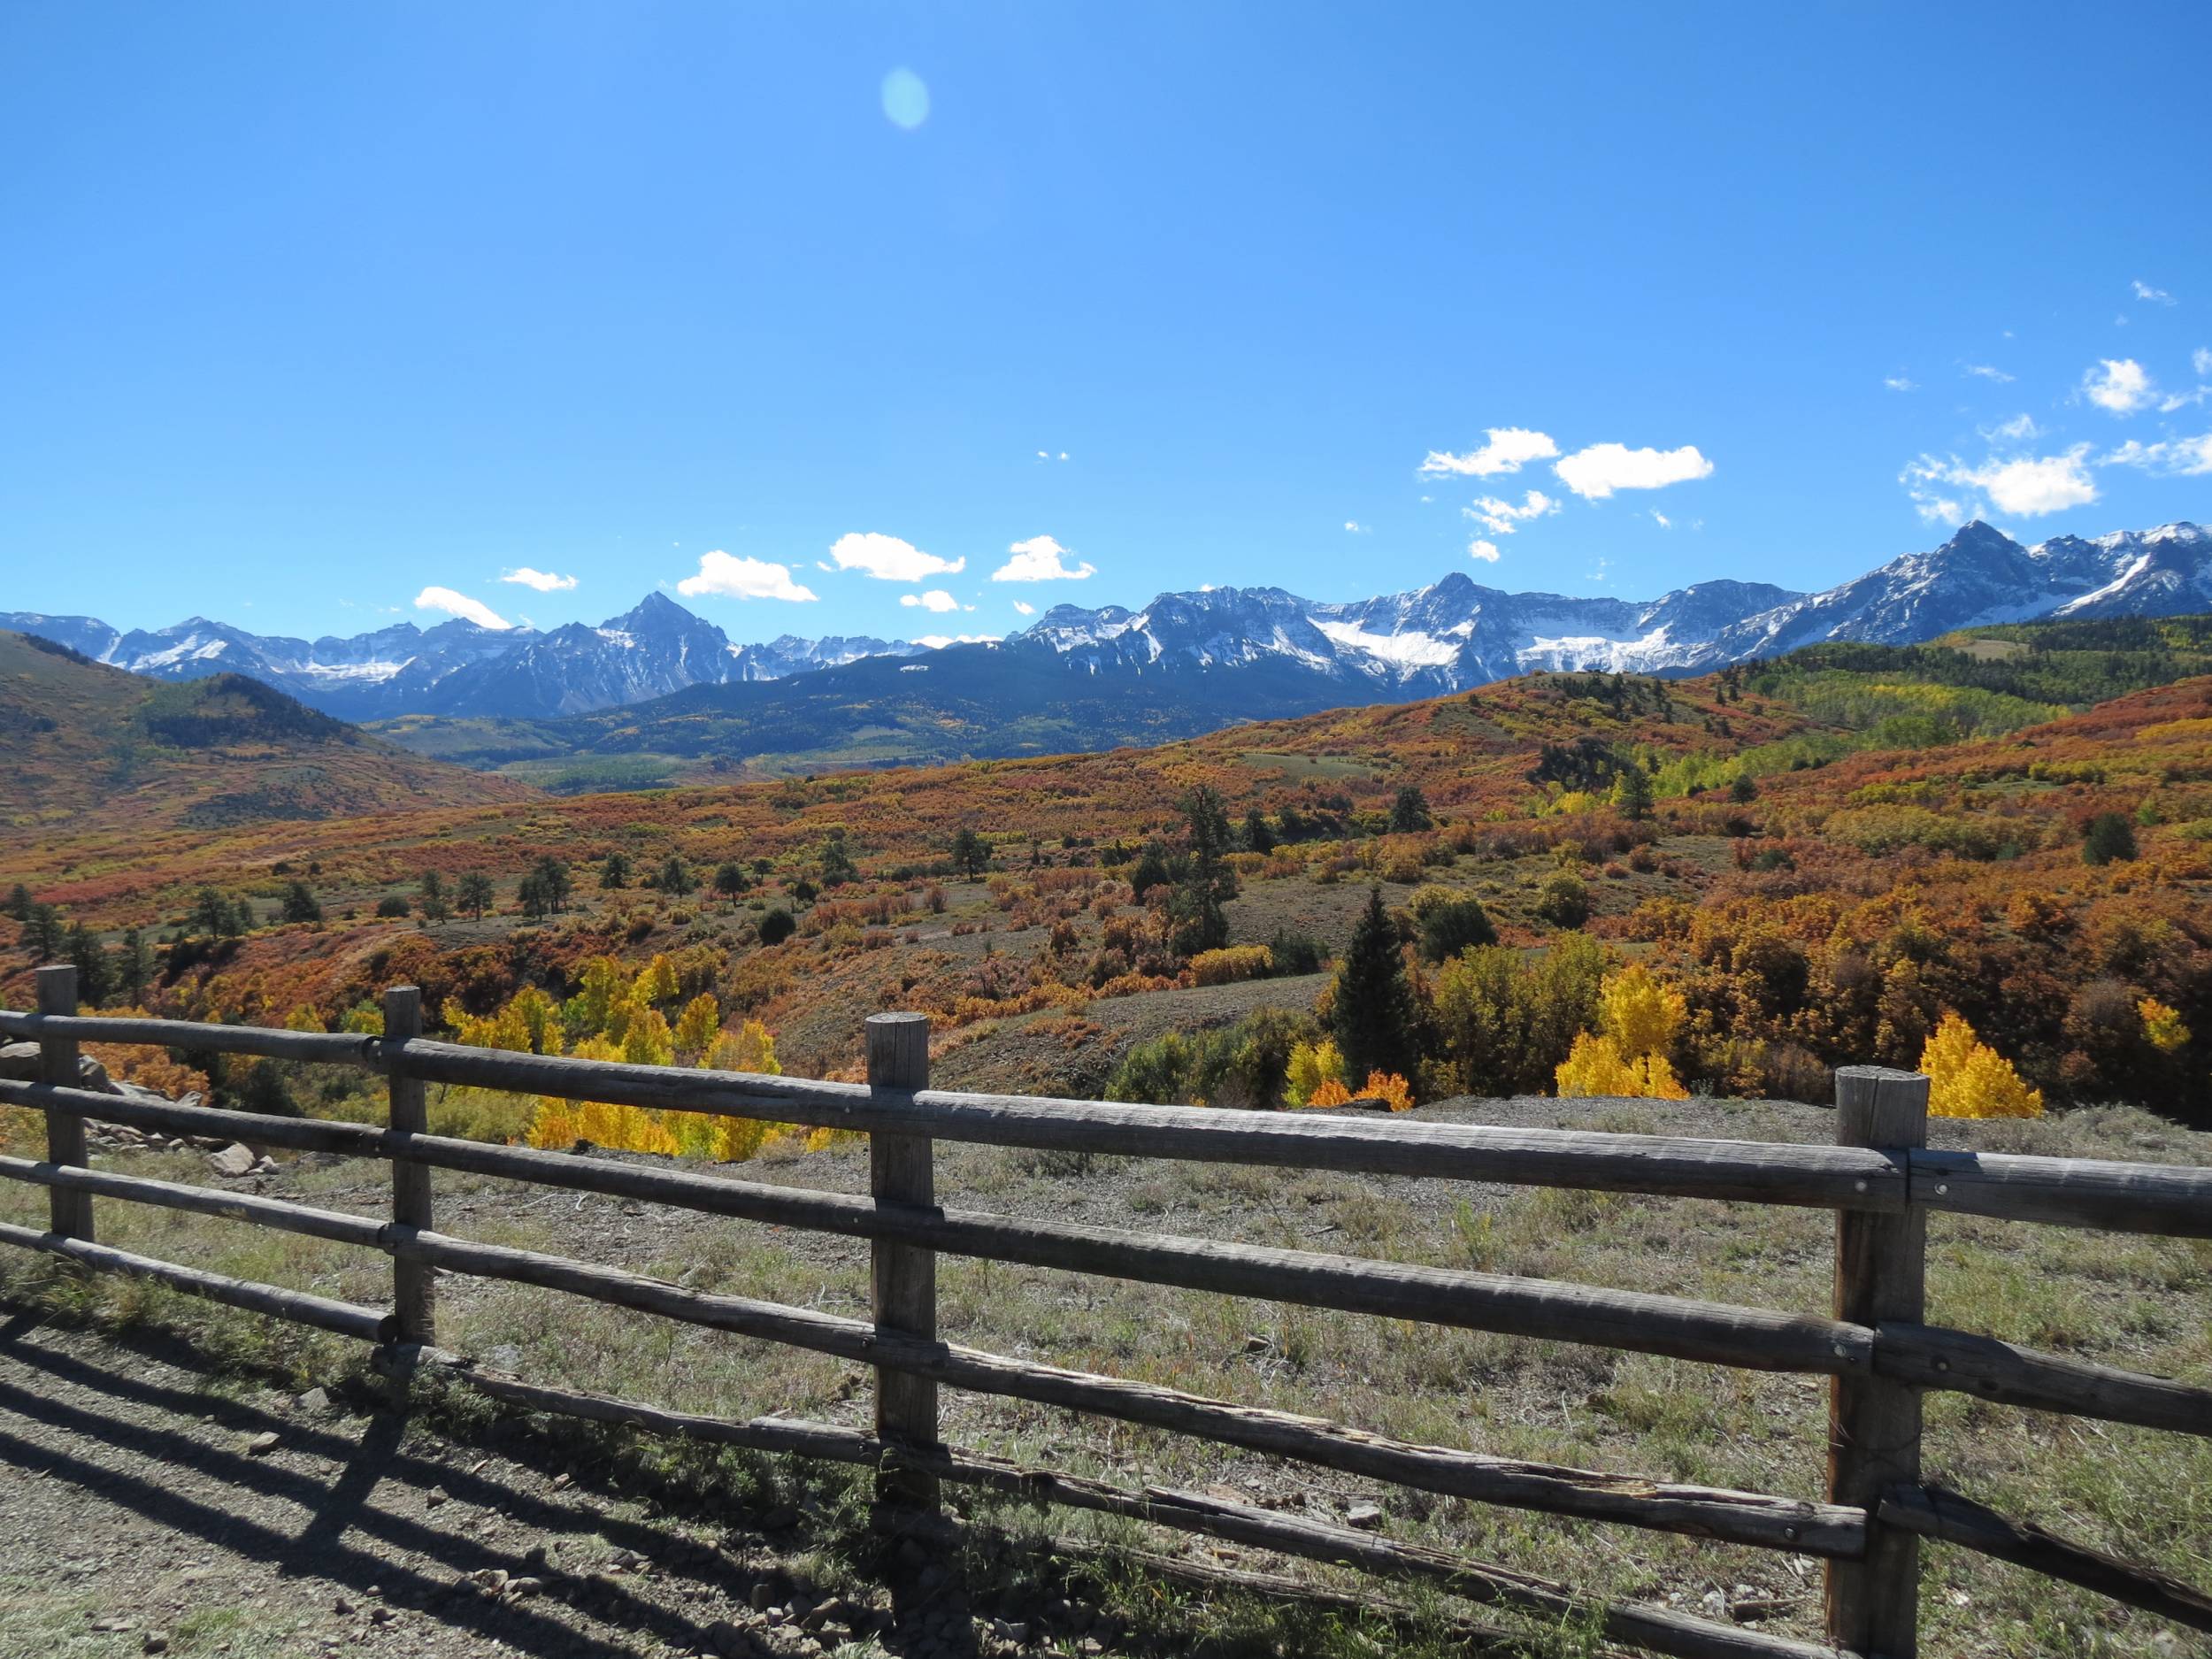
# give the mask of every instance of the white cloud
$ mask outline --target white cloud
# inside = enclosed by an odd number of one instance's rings
[[[2130,359],[2101,359],[2099,365],[2085,373],[2082,390],[2091,402],[2116,415],[2128,416],[2147,406],[2156,396],[2149,376],[2139,362]]]
[[[2170,394],[2162,397],[2158,406],[2161,413],[2174,413],[2185,408],[2204,403],[2212,395],[2212,385],[2200,384],[2190,392]]]
[[[1909,392],[1916,389],[1916,383],[1905,376],[1898,375],[1885,378],[1883,383],[1887,389],[1897,392]]]
[[[901,606],[919,607],[936,613],[949,612],[959,608],[957,600],[949,593],[941,589],[932,589],[919,595],[910,594],[902,595],[900,599]]]
[[[795,602],[817,601],[818,595],[794,580],[787,565],[713,550],[701,556],[698,572],[677,582],[677,592],[687,596],[716,595],[748,600],[760,598]]]
[[[439,611],[470,621],[488,629],[505,631],[513,626],[480,601],[446,587],[430,586],[421,590],[413,602],[417,609]]]
[[[2192,354],[2192,365],[2195,373],[2201,377],[2212,377],[2212,348],[2200,348]]]
[[[1482,524],[1493,534],[1513,534],[1520,524],[1559,511],[1560,503],[1533,488],[1525,493],[1523,503],[1518,506],[1498,497],[1483,496],[1462,511],[1463,516]]]
[[[1058,451],[1057,457],[1059,461],[1065,462],[1069,460],[1070,457],[1067,451]]]
[[[1036,608],[1031,603],[1016,599],[1012,603],[1018,613],[1025,617],[1034,616]]]
[[[2029,414],[2023,412],[2008,420],[1979,429],[1982,437],[1988,442],[2024,442],[2032,441],[2043,434]]]
[[[1672,527],[1672,521],[1663,513],[1656,510],[1651,510],[1650,516],[1662,529]]]
[[[1087,579],[1095,573],[1095,567],[1087,561],[1071,569],[1064,561],[1070,551],[1049,535],[1041,535],[1010,544],[1009,552],[1013,556],[1009,562],[993,573],[991,580],[997,581],[1033,581]]]
[[[2170,306],[2177,303],[2170,292],[2153,287],[2138,279],[2131,282],[2134,296],[2139,299]]]
[[[1486,428],[1486,442],[1480,449],[1458,456],[1439,451],[1430,451],[1418,470],[1425,475],[1491,476],[1517,472],[1526,463],[1553,458],[1561,453],[1555,441],[1546,434],[1525,428]]]
[[[2098,465],[2122,465],[2134,466],[2151,472],[2168,475],[2199,476],[2212,474],[2212,431],[2194,437],[2163,441],[2147,445],[2132,440],[2098,459]]]
[[[499,580],[503,582],[526,586],[541,593],[573,590],[578,585],[578,579],[572,575],[558,575],[524,566],[504,572]]]
[[[1487,540],[1478,538],[1470,541],[1467,551],[1471,558],[1482,562],[1496,564],[1501,557],[1500,550],[1494,543]]]
[[[1344,531],[1355,534],[1363,534],[1371,533],[1370,527],[1363,526],[1356,520],[1347,520],[1344,524]]]
[[[1921,517],[1932,522],[1956,522],[1985,515],[1977,501],[1942,493],[1947,488],[1979,492],[2002,513],[2018,517],[2038,516],[2096,502],[2099,492],[2085,469],[2090,446],[2080,443],[2058,455],[1990,459],[1972,467],[1956,458],[1924,455],[1906,467],[1900,477]]]
[[[1968,365],[1962,372],[1967,375],[1984,379],[2001,384],[2012,382],[2016,377],[1992,365]]]
[[[964,567],[964,557],[949,561],[926,553],[902,538],[877,533],[849,533],[840,537],[830,549],[832,559],[840,570],[856,570],[879,580],[915,583],[933,575],[959,573]]]
[[[1648,447],[1632,450],[1617,442],[1590,446],[1558,461],[1553,470],[1572,492],[1587,499],[1605,499],[1620,488],[1655,488],[1710,476],[1715,467],[1694,444],[1663,452]]]
[[[997,642],[1002,636],[991,634],[963,634],[957,635],[932,634],[918,636],[914,642],[933,650],[956,643]]]

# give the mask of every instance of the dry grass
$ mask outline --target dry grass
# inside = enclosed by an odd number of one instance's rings
[[[1826,1391],[1817,1382],[949,1258],[940,1263],[941,1327],[948,1336],[1000,1352],[1146,1379],[1437,1444],[1813,1498],[1822,1492]],[[947,1203],[1816,1311],[1828,1305],[1833,1218],[1816,1211],[943,1147],[938,1189]],[[1611,1595],[1676,1603],[1695,1612],[1743,1587],[1793,1603],[1774,1630],[1816,1633],[1819,1571],[1809,1560],[1391,1492],[1255,1455],[1009,1401],[948,1394],[945,1432],[952,1442],[1125,1481],[1233,1487],[1256,1500],[1329,1517],[1359,1496],[1381,1498],[1390,1533],[1470,1552]],[[2115,1237],[1938,1216],[1931,1220],[1931,1319],[2160,1374],[2212,1382],[2212,1243]],[[2200,1440],[2001,1408],[1941,1394],[1928,1400],[1928,1472],[2001,1509],[2198,1580],[2212,1543],[2212,1448]],[[532,1376],[700,1410],[865,1421],[866,1374],[840,1363],[512,1286],[448,1279],[441,1305],[441,1341]],[[441,1175],[441,1226],[457,1233],[612,1263],[695,1286],[864,1316],[869,1276],[864,1246],[626,1202]],[[1930,1548],[1922,1597],[1928,1652],[1974,1655],[2171,1655],[2157,1621],[1954,1549]],[[361,1252],[102,1201],[101,1236],[127,1248],[373,1303],[385,1298],[387,1264]],[[306,1379],[353,1363],[345,1345],[109,1281],[82,1288],[19,1259],[0,1261],[0,1295],[73,1298],[109,1317],[156,1317],[214,1333],[241,1360]],[[2131,1110],[2085,1111],[2035,1125],[1942,1125],[1942,1141],[2088,1156],[2212,1163],[2212,1141]],[[1545,1101],[1460,1108],[1447,1115],[1581,1123],[1768,1139],[1823,1139],[1825,1114],[1788,1106],[1645,1103],[1630,1110]],[[383,1207],[381,1172],[365,1165],[302,1160],[268,1187],[365,1214]],[[849,1148],[748,1165],[749,1178],[849,1191],[864,1187],[865,1149]],[[1126,1525],[999,1512],[1007,1525],[1131,1540]],[[132,1153],[118,1167],[200,1179],[196,1156]],[[42,1194],[7,1187],[0,1214],[21,1221],[42,1213]]]

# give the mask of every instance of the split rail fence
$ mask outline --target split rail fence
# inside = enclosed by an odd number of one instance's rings
[[[0,1082],[0,1101],[44,1111],[47,1158],[0,1158],[0,1176],[50,1188],[50,1228],[0,1225],[0,1240],[363,1340],[402,1369],[429,1363],[508,1403],[732,1445],[873,1467],[883,1515],[926,1527],[942,1482],[966,1483],[1427,1584],[1462,1598],[1563,1619],[1589,1618],[1612,1642],[1668,1655],[1908,1659],[1917,1652],[1918,1543],[1931,1537],[2080,1585],[2198,1631],[2212,1631],[2212,1596],[1922,1482],[1921,1402],[1927,1390],[2201,1436],[2212,1434],[2212,1390],[1924,1323],[1924,1217],[1935,1210],[2078,1228],[2212,1238],[2212,1169],[1929,1149],[1925,1077],[1866,1066],[1838,1073],[1835,1146],[1808,1146],[990,1095],[929,1089],[926,1016],[888,1012],[866,1021],[868,1083],[857,1085],[491,1051],[424,1039],[417,990],[388,990],[380,1038],[77,1014],[73,969],[42,969],[37,1014],[0,1012],[0,1032],[41,1044],[41,1082]],[[1650,1479],[1395,1440],[1320,1420],[979,1351],[939,1336],[933,1264],[939,1253],[1832,1380],[1827,1494],[1822,1502]],[[1534,1279],[942,1209],[933,1187],[934,1141],[1015,1148],[1678,1196],[1832,1210],[1838,1217],[1833,1312],[1822,1317]],[[1807,1555],[1824,1560],[1826,1643],[1812,1644],[1646,1604],[1591,1603],[1570,1586],[1410,1543],[1187,1492],[1127,1488],[945,1447],[938,1434],[939,1387],[979,1391],[1165,1430],[1437,1494]],[[434,1346],[434,1276],[441,1271],[525,1283],[873,1367],[875,1432],[780,1419],[723,1420],[523,1380],[449,1356]],[[693,1290],[606,1266],[449,1236],[434,1230],[432,1171],[460,1171],[871,1240],[873,1320]],[[861,1132],[871,1137],[872,1195],[860,1198],[427,1133],[425,1086],[433,1082]],[[365,1066],[389,1079],[388,1128],[157,1103],[79,1088],[78,1046],[86,1041]],[[96,1242],[95,1196],[218,1216],[389,1253],[394,1306],[382,1310],[171,1263]],[[390,1162],[391,1221],[87,1167],[85,1120]]]

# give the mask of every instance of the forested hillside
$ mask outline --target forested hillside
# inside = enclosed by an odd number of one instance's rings
[[[2197,1118],[2212,1107],[2212,635],[2204,618],[1993,629],[1915,649],[1829,647],[1696,680],[1543,674],[1441,699],[1240,727],[1154,749],[310,820],[259,817],[209,837],[149,835],[122,856],[61,826],[0,869],[28,916],[0,989],[23,1002],[32,958],[74,922],[90,950],[138,929],[138,996],[165,1011],[305,1023],[359,1019],[380,984],[408,978],[471,1040],[578,1044],[690,1060],[771,1039],[785,1066],[850,1073],[864,1014],[891,1005],[930,1010],[947,1079],[1040,1090],[1278,1103],[1360,1091],[1376,1073],[1386,1100],[1577,1087],[1613,1094],[1686,1088],[1822,1100],[1833,1065],[1955,1053],[1994,1108],[2124,1099]]]

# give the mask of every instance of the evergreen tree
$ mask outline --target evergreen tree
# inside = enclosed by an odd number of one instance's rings
[[[419,887],[419,908],[424,918],[434,922],[446,920],[451,912],[442,873],[433,868],[423,872]]]
[[[713,879],[713,888],[733,906],[737,898],[748,890],[751,884],[741,864],[732,861],[722,864],[716,872]]]
[[[680,898],[687,895],[696,888],[696,879],[679,855],[670,854],[656,877],[656,886],[663,892]]]
[[[1749,804],[1758,797],[1757,784],[1748,772],[1740,772],[1732,781],[1729,789],[1729,797],[1732,803],[1741,805]]]
[[[1248,810],[1244,823],[1244,838],[1247,847],[1252,851],[1263,854],[1272,853],[1277,844],[1277,840],[1263,814],[1255,806]]]
[[[1432,828],[1434,821],[1422,792],[1415,786],[1408,785],[1400,788],[1394,803],[1388,824],[1390,833],[1412,833]]]
[[[1376,1071],[1412,1077],[1416,1069],[1415,1011],[1396,931],[1378,887],[1371,887],[1369,903],[1360,918],[1335,975],[1331,1025],[1349,1079],[1361,1079]]]
[[[977,880],[988,867],[990,850],[989,843],[972,827],[964,825],[956,833],[951,843],[950,855],[954,866],[972,882]]]
[[[1632,821],[1640,821],[1650,817],[1654,803],[1654,794],[1650,776],[1641,766],[1631,762],[1617,776],[1612,792],[1612,803],[1623,816]]]
[[[125,929],[114,953],[113,975],[116,988],[121,1001],[132,1006],[142,1005],[154,970],[153,956],[137,928]]]
[[[833,832],[825,839],[820,859],[821,885],[826,889],[856,880],[861,873],[850,855],[841,832]]]
[[[568,898],[575,890],[575,879],[568,872],[568,863],[562,858],[554,858],[549,854],[531,867],[554,910],[568,910]]]
[[[630,864],[622,850],[616,849],[609,852],[602,864],[598,884],[601,891],[612,891],[623,889],[630,880]]]
[[[50,903],[40,903],[33,906],[21,931],[21,941],[36,961],[42,964],[50,961],[61,951],[65,941],[65,930],[58,909]]]
[[[2093,817],[2086,827],[2083,852],[2084,863],[2093,865],[2101,865],[2118,861],[2131,861],[2139,856],[2133,827],[2125,816],[2116,812],[2105,812]]]
[[[109,1001],[112,989],[106,952],[91,929],[81,921],[68,929],[65,941],[68,959],[77,971],[77,995],[80,1004],[96,1008]]]
[[[296,879],[288,884],[281,902],[281,918],[287,924],[318,923],[322,919],[321,907],[304,881]]]
[[[470,912],[474,918],[480,920],[495,902],[494,883],[485,872],[472,871],[463,873],[458,879],[457,892],[457,902],[460,908]]]
[[[7,912],[11,918],[19,923],[27,922],[30,919],[33,907],[33,898],[27,886],[19,882],[12,887],[8,902]]]

